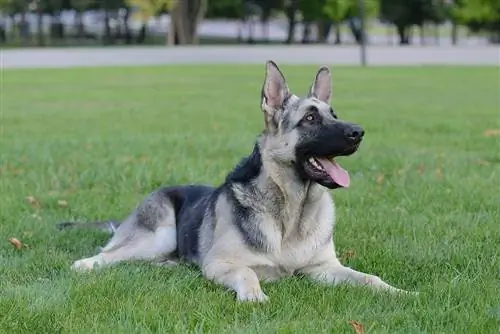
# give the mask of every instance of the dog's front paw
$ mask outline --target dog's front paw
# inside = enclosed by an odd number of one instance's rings
[[[417,291],[413,291],[401,290],[400,292],[406,295],[411,296],[415,296],[415,297],[420,295],[421,294]]]
[[[94,257],[90,257],[92,258],[87,258],[76,261],[72,264],[71,269],[77,271],[88,271],[93,270],[95,266],[99,265],[99,260]]]
[[[266,302],[270,299],[263,292],[260,288],[251,288],[247,289],[242,289],[242,291],[237,292],[237,300],[243,302]]]

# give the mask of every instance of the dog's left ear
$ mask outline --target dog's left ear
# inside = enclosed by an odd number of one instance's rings
[[[266,75],[261,94],[262,109],[265,115],[266,126],[272,129],[278,127],[279,114],[282,110],[285,102],[291,95],[285,78],[275,62],[270,60],[266,62]]]
[[[326,66],[322,66],[318,71],[316,75],[313,83],[311,86],[310,91],[308,97],[314,97],[326,103],[331,104],[331,99],[332,91],[331,76],[329,68]]]

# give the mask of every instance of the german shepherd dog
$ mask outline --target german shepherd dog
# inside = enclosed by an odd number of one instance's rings
[[[261,93],[261,107],[264,117],[265,128],[257,138],[252,153],[243,159],[227,176],[222,185],[215,187],[200,185],[186,185],[161,188],[153,192],[121,223],[110,222],[82,224],[76,223],[61,223],[58,228],[75,227],[109,227],[114,235],[99,254],[73,262],[72,268],[76,270],[88,270],[128,260],[145,260],[172,266],[180,261],[187,261],[200,267],[204,277],[234,291],[238,301],[265,301],[269,299],[260,287],[260,280],[275,280],[285,276],[300,274],[319,282],[334,285],[341,283],[367,285],[379,290],[395,292],[406,292],[390,285],[376,276],[356,271],[341,264],[336,255],[332,237],[335,219],[334,206],[329,189],[348,187],[350,182],[349,174],[335,161],[335,157],[351,155],[357,151],[365,132],[359,125],[339,120],[331,105],[331,75],[326,65],[318,69],[306,98],[291,94],[284,76],[274,61],[266,61],[266,74]]]

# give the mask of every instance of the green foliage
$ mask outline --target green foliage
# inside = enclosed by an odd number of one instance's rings
[[[347,14],[350,10],[352,6],[352,2],[357,0],[327,0],[323,8],[323,13],[330,19],[334,22],[339,22],[344,20]]]
[[[442,22],[446,17],[446,7],[444,1],[428,0],[380,0],[380,15],[382,19],[389,21],[401,26],[420,25],[426,22]]]
[[[148,18],[155,16],[162,10],[165,9],[170,10],[176,4],[176,0],[125,0],[127,6],[133,7],[138,10],[135,12],[135,16],[140,20],[144,22],[148,20]]]
[[[97,0],[67,0],[65,1],[69,2],[70,8],[74,8],[75,10],[80,11],[80,12],[92,7],[96,7],[98,4]]]
[[[304,20],[307,21],[311,21],[322,20],[328,17],[324,11],[324,7],[327,0],[299,0],[299,9],[301,13]]]
[[[26,2],[22,0],[0,0],[0,10],[6,13],[13,13],[22,11],[26,9]]]
[[[500,0],[466,0],[459,3],[453,6],[452,11],[452,15],[460,22],[466,24],[470,22],[478,22],[491,23],[495,22],[500,21]]]
[[[359,0],[327,0],[323,7],[323,13],[330,19],[335,22],[339,22],[344,20],[349,17],[359,17]],[[377,15],[379,6],[378,0],[364,0],[364,12],[367,17],[372,17]]]
[[[241,18],[243,15],[243,0],[208,0],[208,6],[206,16],[208,19],[213,17],[218,18],[222,17],[223,18]]]

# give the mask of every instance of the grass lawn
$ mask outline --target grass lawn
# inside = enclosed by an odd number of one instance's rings
[[[319,286],[299,277],[262,285],[271,302],[264,305],[237,304],[233,293],[201,278],[198,270],[184,265],[170,270],[143,263],[129,263],[88,274],[75,273],[68,269],[74,260],[93,254],[109,238],[105,233],[84,231],[57,232],[54,225],[62,220],[124,218],[146,194],[161,185],[194,182],[218,184],[242,156],[251,152],[253,141],[263,124],[259,98],[265,66],[212,66],[43,70],[4,70],[1,92],[0,283],[0,329],[2,333],[116,332],[313,333],[353,333],[349,320],[359,321],[368,333],[494,333],[500,324],[500,135],[500,129],[498,68],[334,68],[334,105],[341,117],[364,125],[367,139],[355,156],[342,159],[342,165],[351,172],[351,189],[332,191],[339,211],[335,239],[338,255],[349,254],[343,262],[355,269],[375,274],[399,288],[422,291],[420,298],[380,295],[363,288]],[[317,67],[282,66],[293,91],[306,92]],[[13,236],[24,245],[19,251],[7,241]]]

